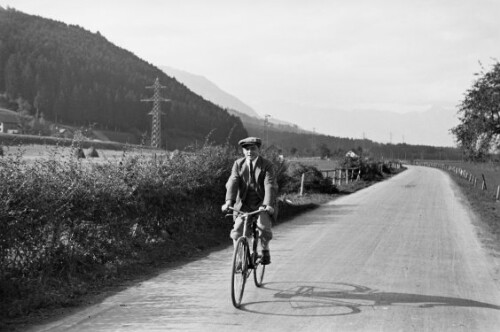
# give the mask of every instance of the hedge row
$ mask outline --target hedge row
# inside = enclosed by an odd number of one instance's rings
[[[226,182],[236,155],[234,149],[227,147],[206,146],[194,153],[178,153],[162,157],[151,155],[127,155],[118,163],[110,161],[104,164],[80,162],[74,154],[67,158],[54,157],[26,162],[20,155],[9,155],[0,158],[0,295],[3,315],[17,315],[30,308],[47,305],[58,291],[60,285],[71,285],[86,280],[105,277],[120,268],[145,259],[152,250],[162,250],[166,253],[207,234],[220,233],[228,234],[231,222],[224,222],[220,207],[224,200]],[[284,172],[283,164],[274,158],[280,174]]]
[[[125,157],[120,163],[90,164],[81,163],[74,157],[64,160],[42,160],[27,162],[18,156],[0,157],[0,299],[27,299],[35,293],[46,291],[46,283],[52,280],[65,280],[70,281],[83,275],[91,276],[104,267],[124,265],[136,260],[150,248],[164,246],[168,248],[173,239],[192,233],[202,233],[210,227],[219,227],[221,215],[219,210],[224,196],[224,187],[234,156],[229,149],[220,147],[207,147],[194,154],[175,154],[171,157],[155,158],[144,155]]]

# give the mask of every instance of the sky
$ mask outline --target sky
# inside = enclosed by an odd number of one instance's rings
[[[328,123],[335,120],[335,112],[377,111],[398,113],[425,112],[431,109],[456,114],[456,109],[481,68],[490,69],[500,53],[500,0],[243,0],[43,0],[0,0],[0,7],[12,7],[23,12],[80,26],[92,32],[98,31],[110,41],[158,67],[167,66],[203,76],[250,106],[260,114],[289,121],[309,130],[335,135]],[[359,138],[369,132],[369,128],[359,128],[351,137]],[[449,137],[434,144],[449,146],[454,144]],[[416,135],[410,143],[415,144],[430,140]],[[454,124],[445,123],[442,127],[451,128]]]

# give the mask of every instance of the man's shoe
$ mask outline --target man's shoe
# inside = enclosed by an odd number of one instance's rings
[[[271,263],[271,259],[269,250],[262,250],[262,257],[261,264],[263,265],[267,265]]]

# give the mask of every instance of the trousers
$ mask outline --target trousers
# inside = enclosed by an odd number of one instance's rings
[[[262,211],[262,212],[258,214],[257,225],[257,230],[259,234],[259,238],[261,241],[261,245],[262,249],[268,249],[269,243],[273,236],[271,228],[272,228],[272,219],[266,211]],[[240,217],[236,217],[234,220],[234,224],[230,234],[231,238],[236,241],[239,237],[243,235],[243,219]],[[251,236],[251,227],[247,227],[247,232],[246,236]]]

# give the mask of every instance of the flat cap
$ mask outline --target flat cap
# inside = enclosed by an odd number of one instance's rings
[[[253,145],[255,145],[260,148],[262,143],[261,139],[257,137],[247,137],[247,138],[240,140],[238,144],[242,147]]]

